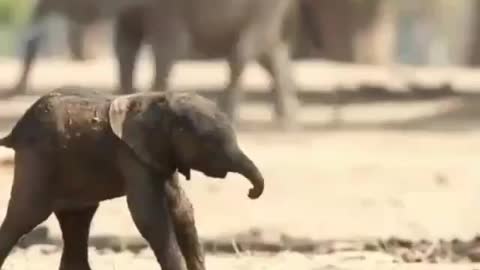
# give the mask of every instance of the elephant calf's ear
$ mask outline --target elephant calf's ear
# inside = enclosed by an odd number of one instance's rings
[[[109,110],[109,120],[110,126],[114,134],[125,143],[133,150],[140,160],[155,167],[156,164],[150,154],[146,145],[144,132],[141,122],[146,120],[139,114],[143,114],[142,110],[132,108],[132,101],[127,97],[120,97],[112,101]]]
[[[133,109],[132,97],[128,96],[123,96],[115,99],[111,103],[109,109],[109,122],[112,130],[115,135],[123,140],[126,135],[125,130],[127,133],[135,130],[130,130],[129,126],[136,124],[134,119],[139,113],[138,108],[135,113]]]
[[[191,173],[189,168],[178,168],[178,171],[182,174],[183,174],[186,179],[186,180],[190,180],[191,178]]]
[[[123,125],[127,114],[128,108],[127,101],[123,98],[118,98],[113,101],[112,102],[109,109],[109,122],[112,130],[115,135],[121,139],[122,139],[123,135]]]

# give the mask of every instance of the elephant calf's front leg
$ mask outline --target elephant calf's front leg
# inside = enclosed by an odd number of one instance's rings
[[[136,194],[130,193],[127,198],[128,205],[135,224],[141,234],[149,244],[163,270],[182,270],[186,269],[182,255],[177,242],[172,221],[167,207],[167,203],[163,192],[148,192],[138,189]]]
[[[135,224],[140,233],[148,243],[152,249],[158,261],[161,266],[162,270],[182,270],[186,269],[184,261],[176,239],[175,233],[171,217],[168,209],[165,191],[165,187],[163,181],[168,181],[165,179],[154,179],[148,170],[141,165],[135,158],[131,157],[127,152],[120,156],[120,167],[125,178],[127,201],[128,207]]]
[[[205,270],[205,262],[203,249],[199,240],[195,224],[194,212],[193,207],[185,192],[180,185],[177,172],[175,173],[170,181],[166,181],[166,192],[169,210],[173,223],[177,240],[187,265],[188,270]]]

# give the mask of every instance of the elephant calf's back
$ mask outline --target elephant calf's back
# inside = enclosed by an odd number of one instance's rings
[[[109,146],[105,143],[112,140],[107,138],[112,136],[110,127],[108,123],[108,108],[110,103],[110,99],[103,95],[81,88],[63,88],[53,91],[37,100],[26,112],[16,125],[12,131],[12,137],[14,145],[21,146],[28,145],[34,147],[41,147],[46,151],[73,151],[83,149],[83,151],[94,150],[98,151],[102,146]]]
[[[12,133],[16,151],[36,151],[39,157],[51,160],[55,171],[56,207],[60,208],[70,206],[96,202],[124,195],[124,188],[121,180],[121,176],[115,164],[115,157],[119,142],[111,131],[108,119],[108,111],[111,98],[85,90],[68,88],[54,91],[42,97],[30,107],[17,124]]]

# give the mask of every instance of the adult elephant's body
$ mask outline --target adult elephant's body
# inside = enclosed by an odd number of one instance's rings
[[[254,164],[238,147],[234,133],[226,119],[209,101],[198,96],[179,93],[164,93],[140,94],[115,98],[80,88],[62,88],[43,96],[26,111],[8,136],[0,140],[0,145],[15,149],[15,167],[13,184],[7,213],[0,229],[0,266],[20,237],[46,219],[52,212],[56,215],[62,230],[64,245],[60,269],[89,269],[88,262],[87,245],[90,223],[98,206],[101,201],[126,195],[129,209],[137,228],[150,245],[163,269],[168,270],[184,269],[182,254],[189,270],[204,270],[203,254],[197,236],[191,204],[178,183],[176,170],[189,179],[191,169],[200,171],[211,177],[224,178],[228,172],[239,172],[253,183],[254,187],[248,195],[252,198],[257,198],[263,193],[263,178]]]
[[[130,93],[134,90],[133,77],[136,58],[142,43],[146,42],[151,45],[155,64],[155,74],[152,86],[153,90],[163,90],[167,88],[167,79],[173,64],[193,50],[207,57],[224,58],[228,60],[230,71],[230,78],[221,102],[222,108],[232,119],[235,115],[235,108],[240,99],[240,78],[248,62],[256,60],[264,67],[273,80],[272,91],[276,114],[285,123],[292,123],[297,102],[290,64],[290,47],[294,39],[298,23],[310,21],[300,19],[299,8],[301,1],[293,0],[147,0],[140,1],[126,0],[119,1],[105,0],[78,2],[81,0],[38,0],[48,3],[57,3],[59,12],[79,21],[92,20],[93,16],[104,16],[103,10],[107,10],[116,17],[114,33],[115,52],[119,66],[119,88],[122,93]],[[25,91],[27,79],[38,38],[35,37],[28,42],[23,74],[12,94]],[[38,24],[47,12],[45,9],[56,5],[52,4],[37,10],[33,17],[34,24]]]
[[[297,103],[290,64],[290,46],[295,34],[298,12],[298,0],[203,0],[199,1],[187,0],[174,1],[170,0],[156,0],[159,9],[144,10],[126,10],[119,15],[117,22],[115,45],[120,69],[120,89],[126,94],[133,90],[133,73],[135,60],[141,43],[146,40],[152,47],[156,70],[152,86],[152,90],[163,90],[167,88],[168,75],[175,61],[194,49],[210,57],[223,57],[229,62],[230,78],[220,103],[223,110],[233,119],[235,118],[235,108],[240,99],[240,78],[247,64],[252,61],[258,61],[266,70],[273,80],[272,90],[276,114],[283,123],[291,123]]]
[[[37,0],[33,6],[26,35],[25,46],[25,52],[23,58],[22,70],[17,82],[11,91],[2,94],[2,96],[9,96],[26,92],[28,84],[28,80],[39,51],[41,42],[46,36],[46,21],[52,15],[59,15],[65,19],[67,24],[67,43],[74,60],[84,60],[90,57],[87,52],[84,42],[86,31],[93,25],[103,20],[114,19],[121,11],[140,6],[146,6],[150,0],[57,0]]]

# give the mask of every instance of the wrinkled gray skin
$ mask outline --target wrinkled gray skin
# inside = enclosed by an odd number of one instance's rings
[[[210,101],[197,95],[169,92],[127,95],[114,98],[81,88],[69,87],[55,90],[42,97],[27,110],[8,136],[0,140],[0,144],[15,149],[15,163],[14,178],[7,213],[0,229],[0,266],[20,237],[48,218],[53,211],[61,226],[64,242],[60,269],[90,269],[88,261],[87,242],[91,220],[100,202],[106,200],[126,195],[128,207],[136,227],[149,244],[163,270],[187,269],[192,270],[205,269],[203,254],[196,231],[192,206],[178,182],[176,170],[190,180],[190,169],[199,171],[210,177],[225,178],[228,172],[236,172],[246,177],[253,185],[248,196],[253,199],[260,197],[264,188],[264,180],[256,166],[239,148],[234,131],[224,115]]]
[[[98,4],[106,7],[111,6],[112,12],[116,16],[114,48],[118,62],[119,90],[123,95],[134,92],[133,75],[136,58],[142,43],[147,43],[152,47],[155,66],[155,73],[151,89],[161,91],[167,89],[167,80],[171,69],[176,60],[195,50],[209,58],[226,58],[230,71],[230,78],[220,102],[220,108],[234,121],[236,117],[236,108],[241,98],[240,87],[240,79],[248,62],[256,61],[267,71],[274,82],[271,89],[274,100],[275,114],[282,124],[289,127],[293,122],[298,104],[291,68],[290,49],[299,21],[307,24],[310,20],[299,20],[299,0],[150,0],[136,1],[134,5],[130,0],[124,0],[117,6],[109,0],[98,0]],[[38,42],[37,38],[28,43],[23,74],[14,90],[8,94],[24,92],[33,53],[33,48]],[[78,0],[39,0],[46,2],[62,2],[65,6],[55,8],[66,14],[72,13],[70,17],[83,17],[74,12],[82,9],[78,6],[72,10],[71,6],[79,5]],[[41,15],[34,15],[34,21],[40,21]],[[93,6],[93,0],[86,0]],[[101,12],[104,8],[96,8]]]

